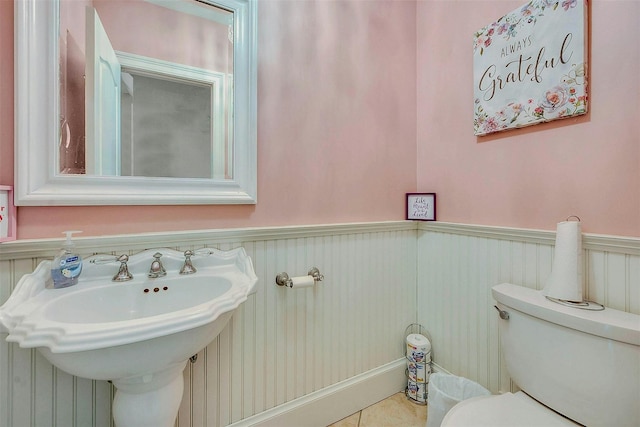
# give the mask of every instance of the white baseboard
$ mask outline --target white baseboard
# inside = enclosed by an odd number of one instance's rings
[[[336,384],[281,405],[230,425],[229,427],[325,427],[405,389],[406,385],[406,359],[402,358],[395,361]]]
[[[432,372],[439,372],[450,375],[454,375],[446,369],[434,362],[432,362],[431,365]]]

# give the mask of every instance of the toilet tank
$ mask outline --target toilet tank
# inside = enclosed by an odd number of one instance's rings
[[[567,307],[547,300],[539,291],[511,284],[505,283],[492,287],[492,293],[498,308],[508,313],[508,319],[499,318],[499,325],[503,354],[510,377],[524,392],[550,408],[581,424],[589,426],[638,426],[640,422],[640,316],[608,308],[602,311],[593,311]]]

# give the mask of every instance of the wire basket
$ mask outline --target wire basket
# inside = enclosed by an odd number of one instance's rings
[[[432,350],[426,353],[410,354],[406,337],[412,334],[418,334],[422,335],[431,341],[430,333],[420,324],[415,323],[409,325],[405,330],[402,350],[406,360],[407,367],[405,371],[407,379],[407,386],[405,390],[405,394],[410,401],[416,404],[423,405],[427,405],[427,396],[428,392],[427,387],[431,370]]]

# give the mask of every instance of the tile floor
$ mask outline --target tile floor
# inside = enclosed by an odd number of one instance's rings
[[[327,427],[425,427],[427,416],[427,405],[418,405],[409,401],[404,392],[400,392],[393,395],[352,415],[337,422]]]

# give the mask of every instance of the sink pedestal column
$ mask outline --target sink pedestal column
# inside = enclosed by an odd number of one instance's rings
[[[174,425],[182,398],[184,386],[183,373],[186,361],[166,370],[146,375],[112,381],[117,389],[113,404],[113,417],[117,427],[170,427]]]

